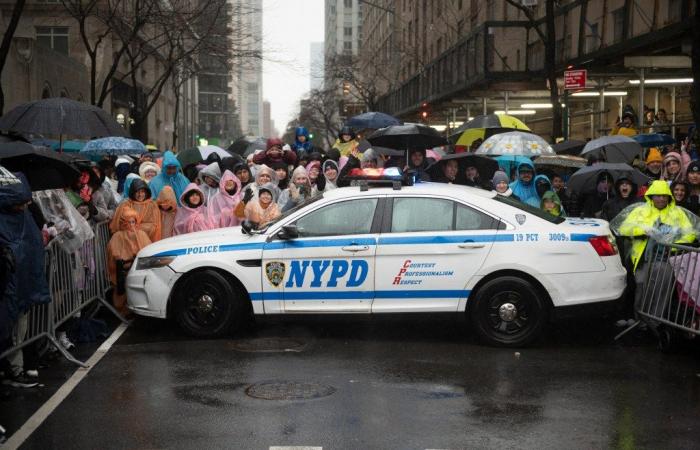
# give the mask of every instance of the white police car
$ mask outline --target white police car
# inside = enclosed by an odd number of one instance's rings
[[[524,345],[538,336],[553,313],[575,307],[614,301],[624,292],[626,275],[606,221],[591,219],[560,219],[491,192],[462,186],[426,182],[415,186],[370,188],[350,187],[329,191],[288,212],[262,230],[245,235],[239,227],[183,235],[155,243],[141,250],[126,279],[129,308],[138,315],[162,318],[173,317],[185,331],[194,336],[218,336],[236,329],[252,318],[249,314],[324,313],[394,313],[449,312],[467,315],[481,339],[496,345]]]

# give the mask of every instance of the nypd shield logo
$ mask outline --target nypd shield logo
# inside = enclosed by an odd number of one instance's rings
[[[285,264],[281,262],[274,261],[266,263],[265,268],[265,272],[268,280],[274,287],[278,287],[282,282],[284,278],[285,272]]]
[[[525,223],[526,219],[526,215],[522,214],[516,214],[515,217],[517,222],[521,225],[522,225]]]

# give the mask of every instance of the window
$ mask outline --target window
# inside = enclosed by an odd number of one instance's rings
[[[499,228],[499,222],[491,217],[465,205],[448,200],[431,198],[395,198],[393,204],[391,233],[414,232],[462,231],[469,230],[494,229]],[[420,214],[415,213],[420,210]]]
[[[600,39],[598,31],[598,23],[589,25],[589,32],[586,36],[585,47],[585,53],[590,53],[598,49],[600,43]]]
[[[344,41],[343,44],[343,51],[346,52],[351,52],[352,50],[352,42],[350,41]]]
[[[494,199],[498,201],[506,204],[518,209],[523,210],[531,214],[555,224],[559,224],[565,221],[566,219],[562,217],[552,215],[539,208],[523,203],[510,197],[500,196],[502,195],[496,195]]]
[[[67,55],[69,54],[68,41],[68,27],[36,27],[36,35],[38,44],[48,48],[50,48],[59,53]]]
[[[347,8],[352,8],[353,4],[353,0],[344,0],[344,7]]]
[[[625,28],[626,12],[624,6],[612,12],[613,30],[613,42],[616,43],[623,41],[625,37],[624,34]]]
[[[300,237],[341,235],[362,234],[370,233],[375,210],[378,199],[361,199],[332,204],[310,213],[296,221]]]
[[[351,37],[352,35],[352,27],[346,27],[348,26],[344,27],[344,36],[347,37]]]

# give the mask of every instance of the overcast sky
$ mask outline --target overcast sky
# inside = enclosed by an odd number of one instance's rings
[[[298,110],[300,98],[309,90],[309,43],[324,40],[324,0],[263,0],[263,46],[265,58],[263,64],[263,97],[271,102],[271,114],[277,129],[283,134],[286,126]]]

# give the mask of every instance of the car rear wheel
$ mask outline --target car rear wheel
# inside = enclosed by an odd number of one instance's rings
[[[510,347],[520,347],[530,343],[539,336],[547,321],[550,309],[547,301],[534,285],[527,280],[514,276],[504,276],[489,281],[479,288],[470,307],[470,313],[472,325],[481,340],[492,345]]]
[[[244,307],[245,301],[226,278],[221,274],[213,270],[206,270],[188,275],[182,284],[177,285],[174,307],[174,317],[179,326],[188,334],[195,337],[217,337],[237,330],[248,316]]]

